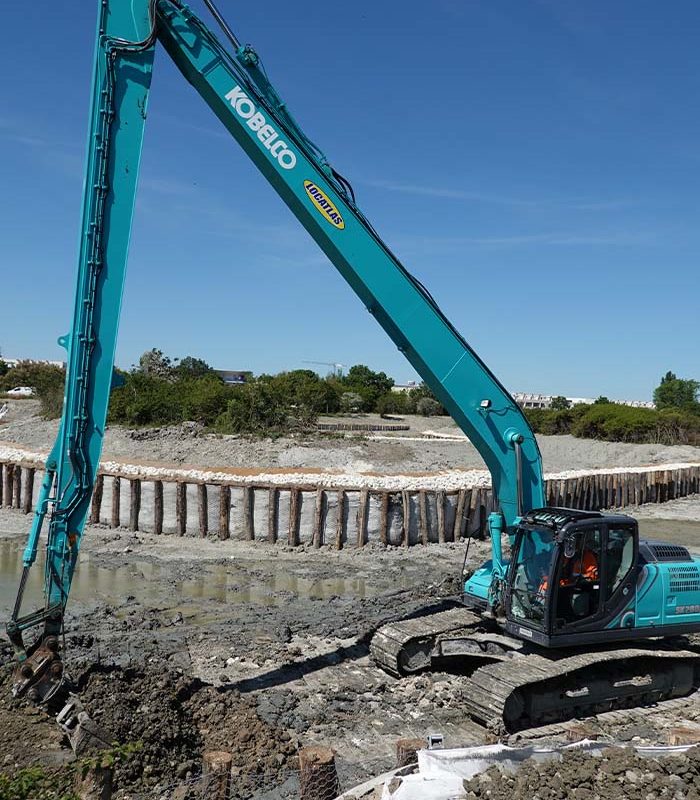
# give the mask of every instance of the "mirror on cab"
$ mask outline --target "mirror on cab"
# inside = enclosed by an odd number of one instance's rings
[[[564,545],[564,555],[566,559],[572,559],[576,552],[576,540],[574,535],[570,534],[565,538]]]

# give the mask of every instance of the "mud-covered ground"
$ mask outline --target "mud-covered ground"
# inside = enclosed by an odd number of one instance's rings
[[[370,663],[366,647],[371,634],[382,622],[438,605],[456,592],[464,552],[462,544],[399,549],[295,549],[263,543],[204,541],[93,528],[87,531],[67,618],[65,661],[91,715],[118,742],[134,750],[116,769],[117,798],[184,798],[186,785],[200,772],[202,751],[220,748],[233,754],[236,797],[294,798],[298,790],[296,754],[299,746],[322,744],[334,747],[344,789],[394,766],[396,738],[443,733],[447,747],[487,742],[486,732],[463,715],[463,677],[444,674],[393,680]],[[71,752],[55,723],[42,711],[9,697],[11,653],[3,644],[0,674],[0,771],[11,774],[34,762],[62,774],[71,769]],[[29,517],[6,509],[0,511],[0,618],[7,619],[13,601]],[[700,551],[700,499],[690,498],[668,505],[668,519],[654,518],[662,509],[639,508],[644,533],[680,540]],[[664,727],[700,716],[700,706],[691,703],[678,713],[651,712],[640,725],[601,725],[601,733],[611,741],[664,741]],[[475,564],[486,556],[486,544],[473,541],[469,561]],[[27,590],[35,598],[40,595],[40,568]],[[568,795],[539,793],[540,798]]]
[[[430,605],[455,592],[463,555],[461,545],[425,549],[303,550],[263,544],[185,540],[90,528],[85,538],[66,627],[66,663],[94,720],[104,726],[121,744],[139,742],[141,747],[117,772],[118,787],[132,796],[169,796],[162,787],[181,782],[198,772],[205,748],[232,751],[242,787],[287,785],[279,796],[295,796],[297,747],[318,742],[336,748],[341,778],[347,786],[392,766],[397,737],[443,730],[453,742],[482,740],[481,731],[460,714],[458,693],[435,678],[396,682],[368,663],[367,642],[373,630],[383,622]],[[0,771],[15,770],[34,761],[52,765],[71,756],[55,724],[41,712],[8,697],[11,656],[5,646],[0,691]],[[0,617],[6,619],[11,609],[28,517],[3,509],[0,516]],[[475,558],[486,554],[483,543],[471,548]],[[40,574],[27,590],[39,596]]]

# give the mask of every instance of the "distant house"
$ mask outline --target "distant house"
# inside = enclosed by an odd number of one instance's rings
[[[250,371],[232,370],[215,370],[215,371],[226,385],[241,385],[246,383],[250,378],[252,374]]]
[[[404,384],[395,384],[391,387],[391,391],[399,393],[404,392],[408,392],[418,387],[418,383],[415,381],[409,381]]]
[[[21,363],[32,365],[47,365],[54,366],[65,369],[67,363],[63,361],[37,359],[21,358],[11,358],[3,356],[0,356],[0,360],[7,364],[11,369],[17,366]]]
[[[542,394],[534,393],[514,392],[512,397],[521,408],[532,409],[549,409],[555,396]],[[655,404],[649,401],[627,400],[611,400],[612,403],[620,405],[645,408],[655,408]],[[572,407],[580,404],[591,405],[596,401],[592,398],[576,397],[566,397]]]

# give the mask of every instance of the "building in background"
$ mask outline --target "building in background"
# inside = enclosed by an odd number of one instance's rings
[[[19,358],[11,358],[3,356],[0,356],[0,360],[7,364],[11,369],[21,363],[33,365],[46,365],[55,366],[64,369],[66,368],[66,362],[64,361],[39,359]]]
[[[542,394],[518,392],[514,392],[512,396],[521,408],[536,408],[547,409],[551,407],[551,403],[555,396]],[[655,404],[651,401],[629,400],[611,400],[612,403],[627,406],[641,408],[655,408]],[[572,407],[581,404],[590,405],[595,402],[595,398],[571,397],[566,397]]]
[[[252,375],[251,371],[231,370],[213,370],[216,372],[226,385],[241,385],[246,383]]]

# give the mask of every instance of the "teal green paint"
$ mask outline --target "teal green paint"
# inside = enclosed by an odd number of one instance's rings
[[[514,441],[522,441],[522,500],[526,510],[544,504],[541,459],[533,433],[512,398],[385,246],[364,216],[336,181],[323,153],[308,140],[266,77],[255,52],[246,48],[231,56],[188,8],[157,0],[157,37],[185,77],[189,80],[475,445],[489,468],[503,517],[493,521],[494,530],[513,524],[519,510]],[[74,311],[70,334],[62,339],[68,351],[68,370],[62,420],[51,458],[55,463],[55,482],[45,481],[24,559],[27,567],[35,560],[42,521],[47,510],[52,510],[47,541],[46,610],[66,605],[102,446],[109,396],[154,49],[148,0],[101,0],[99,10]],[[506,319],[513,320],[513,310],[506,302],[495,311]],[[44,620],[46,631],[55,633],[61,622]],[[311,181],[321,194],[306,192],[305,181]]]

